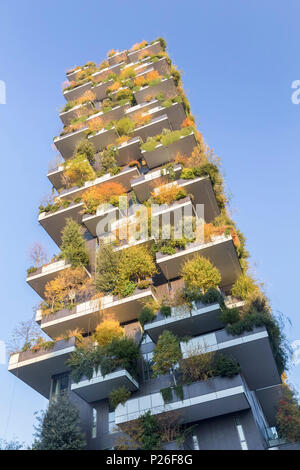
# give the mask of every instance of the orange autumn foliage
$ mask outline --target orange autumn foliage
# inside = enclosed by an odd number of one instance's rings
[[[142,40],[144,41],[141,41],[141,43],[135,43],[130,50],[132,52],[136,51],[144,47],[148,44],[146,40]]]
[[[212,237],[216,236],[220,236],[224,235],[229,231],[232,238],[234,244],[237,248],[240,247],[240,241],[235,229],[233,227],[221,226],[214,226],[214,225],[210,223],[204,225],[204,242],[207,243],[211,241]]]
[[[119,88],[123,85],[119,82],[117,81],[115,82],[110,86],[107,88],[107,92],[113,92],[119,90]]]
[[[119,196],[127,192],[123,185],[113,182],[108,182],[100,186],[89,189],[83,193],[82,198],[84,204],[87,211],[91,213],[95,213],[99,205],[105,203],[109,202],[113,196]]]
[[[155,79],[160,78],[161,78],[160,74],[155,70],[151,71],[146,74],[146,79],[148,83]]]
[[[96,117],[96,118],[90,120],[88,123],[89,130],[92,132],[97,132],[103,129],[104,125],[103,121],[100,117]]]
[[[147,124],[151,121],[151,117],[140,112],[140,113],[135,114],[132,119],[135,123],[136,127],[142,127],[142,126]]]
[[[182,123],[181,126],[181,128],[192,126],[196,125],[195,124],[193,120],[191,118],[187,117],[186,117]]]

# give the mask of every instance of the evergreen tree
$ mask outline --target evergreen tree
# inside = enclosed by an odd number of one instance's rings
[[[75,406],[71,403],[66,395],[61,395],[54,401],[50,402],[48,410],[38,417],[38,424],[35,429],[35,440],[32,448],[35,450],[83,450],[86,445],[85,437],[80,428],[80,424],[79,413]]]
[[[61,251],[62,257],[68,261],[71,265],[73,269],[81,265],[85,266],[88,264],[89,258],[88,252],[86,248],[85,241],[83,237],[81,226],[69,217],[66,221],[66,224],[62,232],[62,240]]]
[[[97,253],[96,273],[95,280],[96,289],[101,292],[108,293],[112,291],[115,287],[118,281],[118,273],[119,253],[115,252],[112,246],[107,244],[103,244],[99,249]]]

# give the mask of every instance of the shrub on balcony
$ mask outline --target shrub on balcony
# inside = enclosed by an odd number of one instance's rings
[[[125,100],[127,100],[132,106],[134,102],[134,97],[133,92],[128,88],[118,90],[115,96],[115,100],[118,102]]]
[[[205,381],[214,376],[213,367],[215,352],[207,352],[207,348],[199,346],[195,346],[188,351],[189,356],[187,358],[180,360],[180,369],[182,373],[182,379],[184,383],[191,383],[197,381]]]
[[[142,308],[138,318],[138,320],[143,328],[146,323],[151,323],[154,319],[156,315],[155,314],[155,310],[153,306],[148,305],[144,305]]]
[[[168,184],[170,185],[161,186],[158,191],[154,192],[151,193],[155,203],[160,204],[164,204],[169,205],[173,203],[174,202],[186,197],[187,195],[186,191],[175,184]]]
[[[251,300],[251,298],[257,297],[258,294],[259,296],[259,288],[253,279],[249,276],[245,274],[242,274],[238,279],[233,286],[231,291],[232,295],[240,299],[247,301]]]
[[[81,186],[87,181],[96,179],[96,174],[89,162],[83,154],[77,154],[76,156],[64,163],[64,176],[68,185],[71,186]]]
[[[133,120],[128,117],[123,117],[116,123],[115,128],[119,136],[127,135],[132,131],[134,130],[135,126],[135,124]]]
[[[95,338],[98,344],[103,347],[110,343],[114,339],[122,338],[124,335],[124,328],[120,326],[120,322],[116,320],[110,319],[106,319],[97,326],[95,332]]]
[[[125,386],[121,386],[121,387],[115,389],[110,392],[109,397],[109,402],[112,409],[115,409],[119,404],[123,404],[124,406],[125,402],[130,398],[131,393]]]
[[[89,256],[84,240],[81,226],[71,218],[66,218],[66,224],[62,232],[61,256],[74,268],[81,266],[86,266],[89,261]]]
[[[160,313],[166,318],[170,316],[171,316],[171,307],[167,305],[162,304],[160,309]]]
[[[186,286],[190,291],[200,291],[204,293],[209,289],[215,287],[219,285],[221,281],[221,277],[220,273],[217,268],[213,266],[211,262],[207,259],[198,255],[193,258],[185,263],[182,268],[181,273]]]
[[[131,67],[123,68],[120,74],[120,78],[123,80],[125,80],[133,78],[136,76],[136,73],[133,67],[129,66]]]
[[[215,376],[228,377],[232,377],[240,372],[240,367],[237,361],[233,358],[229,356],[227,356],[223,354],[217,354],[214,361],[213,368],[213,375]]]
[[[110,202],[112,197],[119,196],[126,193],[126,189],[119,183],[111,182],[107,182],[100,186],[92,187],[85,191],[82,196],[82,200],[84,204],[86,213],[95,214],[98,207],[101,204]]]

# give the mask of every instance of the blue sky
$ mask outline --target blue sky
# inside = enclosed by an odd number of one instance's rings
[[[273,308],[291,319],[293,326],[286,329],[290,341],[300,339],[300,321],[297,302],[300,260],[298,245],[300,226],[298,212],[299,196],[299,150],[300,106],[291,103],[291,82],[300,78],[299,61],[299,24],[300,5],[298,1],[276,2],[270,0],[245,2],[238,0],[157,1],[139,2],[78,0],[45,2],[29,0],[21,3],[1,2],[0,57],[0,79],[5,81],[7,89],[7,105],[0,105],[2,229],[0,233],[1,287],[0,340],[7,340],[17,321],[32,317],[32,309],[40,300],[25,282],[25,272],[30,263],[28,253],[31,244],[37,240],[46,246],[50,256],[58,250],[37,221],[37,211],[41,198],[49,193],[51,188],[46,176],[48,164],[56,156],[50,144],[62,127],[57,113],[64,102],[61,90],[67,68],[92,60],[99,63],[111,48],[119,49],[128,48],[134,43],[162,36],[167,40],[169,53],[180,70],[184,70],[184,85],[195,116],[206,141],[222,160],[228,191],[233,194],[231,205],[234,217],[246,237],[255,274],[264,283]],[[7,372],[7,365],[0,365],[0,437],[12,438],[16,436],[30,444],[32,438],[34,412],[46,406],[46,400]],[[300,389],[300,365],[292,367],[289,375],[291,382]]]

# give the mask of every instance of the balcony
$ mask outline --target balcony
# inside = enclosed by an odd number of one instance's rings
[[[184,359],[192,355],[211,351],[220,352],[235,358],[240,365],[244,377],[250,389],[254,390],[277,385],[281,383],[276,364],[270,344],[268,334],[265,327],[258,327],[251,331],[247,331],[237,336],[230,335],[224,329],[203,335],[194,337],[187,342],[180,342],[182,353]]]
[[[39,214],[38,220],[39,222],[57,245],[60,246],[61,243],[62,231],[66,224],[66,219],[71,218],[80,224],[82,217],[83,203],[72,203],[69,207],[65,208],[62,207],[53,213],[49,212],[43,212]]]
[[[131,391],[136,391],[139,387],[137,381],[124,369],[119,369],[102,377],[101,371],[95,372],[91,380],[86,379],[82,380],[78,383],[73,383],[70,389],[87,402],[90,403],[107,398],[111,392],[117,388],[124,386]]]
[[[88,129],[87,125],[83,125],[83,127],[76,131],[60,136],[54,138],[54,142],[55,146],[65,160],[66,160],[72,157],[77,144],[85,137],[86,132]]]
[[[39,296],[43,298],[44,294],[45,287],[47,283],[55,278],[58,274],[72,266],[64,260],[58,260],[60,261],[55,261],[39,268],[33,273],[27,276],[26,282],[34,289]]]
[[[144,141],[146,141],[147,137],[152,137],[162,133],[162,129],[167,129],[171,131],[171,125],[168,118],[167,114],[162,114],[164,115],[158,116],[153,118],[149,123],[135,129],[132,133],[135,137],[139,136]]]
[[[68,370],[65,363],[70,353],[74,351],[76,341],[74,337],[73,337],[68,340],[61,340],[56,342],[51,350],[42,349],[36,352],[30,350],[14,354],[10,357],[8,369],[9,371],[32,388],[48,399],[50,394],[51,378],[54,375],[64,373]]]
[[[84,109],[84,110],[83,114],[87,114],[91,112],[95,109],[92,103],[90,102],[86,102],[88,103],[80,104],[75,106],[71,109],[67,111],[61,112],[59,115],[64,125],[68,125],[71,121],[71,120],[76,118],[78,117],[78,113],[79,111]]]
[[[170,172],[165,168],[163,169],[156,169],[151,171],[132,180],[131,181],[131,187],[134,191],[138,199],[141,203],[149,199],[154,188],[154,187],[158,185],[158,181],[164,176],[168,178]],[[180,174],[182,169],[181,165],[174,165],[175,178],[178,178]]]
[[[215,237],[215,240],[208,243],[189,243],[186,249],[178,250],[174,255],[168,255],[160,253],[156,253],[156,262],[162,271],[167,280],[174,279],[180,275],[181,268],[184,263],[196,255],[199,255],[209,259],[220,272],[221,276],[221,285],[225,290],[233,284],[242,273],[240,264],[236,250],[231,236],[227,236],[223,236]]]
[[[42,330],[48,335],[53,338],[67,331],[71,331],[77,328],[82,329],[87,332],[94,330],[101,320],[103,314],[112,315],[116,317],[120,323],[125,323],[137,319],[143,306],[142,301],[156,299],[153,289],[150,287],[146,289],[136,289],[134,293],[127,297],[121,298],[112,295],[108,295],[101,298],[80,303],[71,310],[67,308],[55,313],[43,316],[41,310],[38,310],[36,314],[36,320],[40,325]]]
[[[117,75],[119,75],[121,70],[122,65],[124,65],[124,62],[120,62],[120,63],[115,64],[98,71],[94,72],[91,76],[95,81],[99,81],[103,80],[109,75],[112,73],[114,73]]]
[[[191,312],[188,308],[180,307],[171,307],[171,316],[165,318],[159,311],[152,323],[145,324],[144,329],[155,343],[157,341],[159,336],[167,329],[177,336],[191,336],[208,332],[220,329],[224,327],[223,323],[218,319],[221,312],[219,303],[207,304],[203,304],[199,301],[194,303]],[[227,307],[236,308],[243,306],[244,302],[238,303],[236,302]]]
[[[110,66],[116,65],[127,61],[127,52],[128,51],[124,50],[114,54],[114,55],[107,58],[108,62],[109,62]]]
[[[124,405],[119,404],[115,411],[115,422],[117,426],[137,419],[148,411],[153,415],[157,415],[162,413],[175,411],[180,413],[182,423],[190,423],[243,410],[249,409],[250,405],[247,398],[248,392],[247,387],[240,375],[230,378],[223,378],[219,377],[211,379],[205,382],[197,382],[183,386],[184,399],[181,400],[173,394],[172,402],[165,404],[160,392],[153,393],[136,398],[129,399]]]
[[[109,173],[94,180],[86,182],[83,186],[64,190],[60,194],[60,199],[65,200],[72,200],[81,196],[87,189],[104,184],[108,182],[115,182],[120,184],[124,187],[126,191],[129,191],[131,187],[130,182],[133,177],[139,175],[139,170],[135,167],[129,167],[125,166],[117,175],[112,175]]]
[[[165,99],[172,98],[178,95],[178,91],[173,79],[174,78],[165,78],[160,81],[162,82],[152,86],[147,85],[143,87],[139,90],[133,93],[138,104],[145,102],[149,97],[153,98],[160,93],[164,94]]]
[[[54,187],[54,188],[58,190],[62,188],[64,185],[63,176],[64,168],[64,164],[60,164],[57,168],[53,169],[50,170],[47,174],[47,176],[49,180]]]
[[[170,107],[166,107],[159,105],[150,108],[147,114],[153,118],[158,116],[167,115],[169,122],[170,122],[171,130],[176,130],[181,128],[182,123],[186,117],[183,105],[181,102],[177,103],[175,102]]]
[[[134,160],[138,160],[141,158],[140,141],[140,137],[134,137],[129,140],[117,146],[117,148],[116,159],[119,165],[125,165],[129,163]]]
[[[185,136],[181,136],[180,139],[167,146],[163,146],[160,142],[155,149],[151,151],[147,151],[143,150],[141,152],[144,159],[146,160],[147,164],[150,169],[163,165],[174,160],[178,152],[179,153],[185,155],[190,155],[197,144],[194,133]]]
[[[269,386],[255,391],[255,395],[259,402],[265,417],[270,427],[276,426],[276,418],[278,402],[282,397],[282,388],[281,383],[277,385]]]
[[[151,212],[152,220],[155,226],[162,227],[167,224],[173,227],[176,223],[180,225],[182,231],[184,227],[184,218],[187,217],[195,216],[194,208],[190,197],[185,197],[169,205],[165,204],[159,205],[154,205]],[[159,220],[154,222],[155,218]]]
[[[128,52],[127,56],[130,63],[136,62],[142,52],[146,52],[152,55],[158,54],[158,53],[162,51],[162,49],[159,41],[156,42],[148,45],[136,51],[130,52]]]
[[[83,83],[83,84],[68,90],[63,91],[63,94],[66,100],[70,102],[71,101],[75,101],[83,95],[83,94],[92,89],[92,82],[90,81]]]
[[[99,230],[98,224],[104,219],[109,223],[119,219],[120,215],[121,215],[120,211],[118,207],[113,207],[109,206],[109,208],[105,208],[105,205],[102,205],[97,208],[96,214],[90,215],[92,214],[85,214],[82,218],[82,222],[87,228],[92,236],[96,237],[102,234]],[[97,229],[98,226],[98,231]]]
[[[97,101],[101,101],[106,98],[106,92],[107,88],[113,84],[115,82],[112,80],[108,80],[110,81],[103,82],[96,85],[92,87],[91,91],[96,94],[96,99]]]

